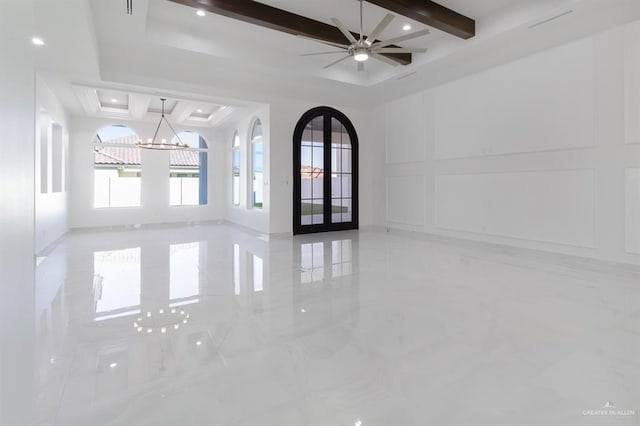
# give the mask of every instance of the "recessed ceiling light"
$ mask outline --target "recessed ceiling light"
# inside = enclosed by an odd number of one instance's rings
[[[401,28],[405,31],[408,31],[412,29],[410,28],[412,28],[410,24],[406,24]]]
[[[33,37],[32,39],[32,43],[37,46],[43,46],[45,44],[43,40],[44,39],[42,39],[38,37]]]
[[[199,113],[202,113],[204,111],[201,109],[197,109],[198,114]]]
[[[116,103],[119,101],[115,98],[112,98],[111,101],[112,103]]]
[[[118,365],[118,363],[114,362],[112,363],[108,366],[112,369],[116,368]]]
[[[201,10],[197,10],[196,14],[201,17],[202,17],[206,16],[206,12],[205,11],[200,9]]]

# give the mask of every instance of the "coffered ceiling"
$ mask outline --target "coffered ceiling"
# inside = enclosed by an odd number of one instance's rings
[[[157,121],[162,113],[162,107],[161,98],[166,98],[165,107],[165,113],[172,123],[188,126],[209,127],[215,127],[222,123],[234,113],[238,108],[219,104],[208,101],[175,97],[170,97],[163,95],[120,90],[75,84],[72,84],[73,90],[86,115],[120,120]]]

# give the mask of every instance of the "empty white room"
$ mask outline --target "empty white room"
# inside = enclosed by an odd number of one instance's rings
[[[640,425],[640,0],[0,0],[0,425],[245,425],[249,426],[562,425]]]

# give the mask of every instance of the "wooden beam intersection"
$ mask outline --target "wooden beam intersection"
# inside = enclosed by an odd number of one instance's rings
[[[298,36],[302,36],[332,43],[349,44],[345,37],[337,27],[280,9],[252,0],[168,0],[176,3],[188,6],[260,26]],[[412,61],[412,53],[386,53],[385,56],[403,65],[409,65]],[[352,33],[358,39],[360,34]],[[400,47],[393,45],[387,47]]]

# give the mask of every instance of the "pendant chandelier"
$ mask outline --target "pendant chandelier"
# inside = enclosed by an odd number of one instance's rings
[[[162,105],[161,112],[161,116],[152,139],[148,139],[146,143],[141,140],[136,141],[136,146],[143,149],[160,150],[185,150],[191,147],[187,144],[182,142],[180,138],[165,116],[165,104],[166,98],[161,98]],[[177,140],[175,143],[170,143],[165,139],[157,140],[157,136],[161,125],[164,121],[171,130]]]

